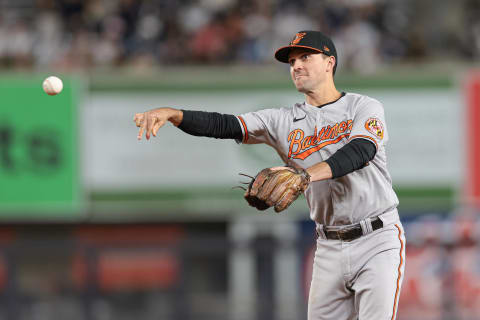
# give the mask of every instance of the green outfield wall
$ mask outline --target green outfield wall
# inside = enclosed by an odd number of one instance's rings
[[[13,219],[28,217],[47,217],[51,216],[63,218],[80,214],[83,206],[83,197],[81,181],[78,121],[78,106],[80,102],[81,88],[79,82],[65,77],[63,92],[56,96],[49,96],[42,91],[42,78],[36,76],[29,79],[21,77],[0,78],[0,94],[1,98],[0,117],[0,215]]]

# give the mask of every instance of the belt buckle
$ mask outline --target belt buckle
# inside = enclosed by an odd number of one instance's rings
[[[336,230],[337,237],[342,240],[345,240],[346,236],[349,231],[349,229],[347,228],[343,228],[345,229],[340,229]]]

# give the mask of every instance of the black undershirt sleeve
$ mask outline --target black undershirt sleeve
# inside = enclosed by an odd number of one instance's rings
[[[211,137],[221,139],[232,139],[243,140],[243,135],[239,121],[234,115],[224,114],[213,112],[194,111],[182,110],[183,114],[183,119],[178,128],[187,133],[196,136],[200,136]]]
[[[341,148],[325,161],[331,168],[333,176],[332,178],[338,178],[366,166],[374,157],[376,153],[376,147],[374,143],[365,139],[358,138],[351,141]]]

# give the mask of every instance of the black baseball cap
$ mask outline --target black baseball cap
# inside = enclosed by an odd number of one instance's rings
[[[280,47],[275,53],[275,58],[279,61],[284,63],[288,63],[288,57],[291,50],[295,48],[303,48],[308,49],[324,54],[328,56],[334,56],[336,62],[334,67],[333,74],[335,74],[336,68],[338,64],[338,59],[336,49],[332,40],[327,36],[321,32],[317,31],[311,31],[307,30],[305,31],[301,31],[295,34],[295,36],[288,46]]]

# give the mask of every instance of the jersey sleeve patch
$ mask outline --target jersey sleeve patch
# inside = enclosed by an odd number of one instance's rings
[[[365,123],[365,127],[367,131],[379,138],[381,140],[383,139],[384,135],[384,126],[382,122],[377,118],[369,118]]]

